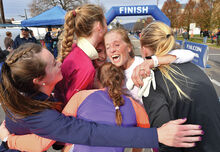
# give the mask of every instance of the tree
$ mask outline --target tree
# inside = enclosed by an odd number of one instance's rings
[[[171,22],[171,26],[172,28],[177,27],[179,27],[179,20],[181,13],[180,9],[181,7],[180,3],[175,0],[166,0],[168,1],[164,2],[162,9],[162,12],[169,18]]]
[[[190,25],[190,23],[194,23],[194,20],[193,15],[195,11],[196,6],[196,2],[192,0],[188,0],[190,1],[186,4],[184,11],[181,15],[180,20],[181,26],[185,28],[185,30],[186,28],[188,33],[189,33]]]
[[[208,29],[210,28],[211,20],[212,11],[213,7],[212,9],[212,4],[210,5],[207,0],[200,0],[200,4],[199,2],[198,4],[195,11],[194,18],[197,24],[202,29]]]
[[[65,10],[68,11],[74,9],[79,6],[83,4],[88,2],[88,0],[33,0],[31,4],[29,6],[31,13],[31,15],[32,17],[37,15],[55,6],[59,6]]]
[[[141,31],[145,26],[146,19],[138,19],[136,23],[134,24],[133,31]]]
[[[220,29],[220,1],[215,1],[217,2],[214,2],[213,6],[213,10],[211,20],[211,28],[213,29],[217,28]]]

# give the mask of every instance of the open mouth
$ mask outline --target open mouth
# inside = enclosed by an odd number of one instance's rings
[[[120,55],[113,55],[112,57],[113,61],[119,61],[120,57]]]

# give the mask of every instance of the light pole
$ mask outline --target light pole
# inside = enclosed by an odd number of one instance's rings
[[[26,21],[28,19],[26,9],[24,9],[25,13],[25,15]]]
[[[5,20],[4,11],[3,2],[4,1],[0,0],[0,5],[1,17],[2,23],[5,24]]]
[[[159,1],[160,0],[157,0],[157,6],[158,8]]]

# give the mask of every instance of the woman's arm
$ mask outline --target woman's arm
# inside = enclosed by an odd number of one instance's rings
[[[173,50],[166,55],[162,56],[157,56],[158,61],[158,65],[164,65],[174,63],[183,63],[191,61],[194,58],[195,54],[189,50],[181,49],[175,49],[177,50]],[[137,66],[133,71],[132,77],[131,77],[133,82],[135,86],[139,87],[143,86],[143,78],[150,76],[150,70],[155,67],[154,62],[152,59],[145,59],[144,62]]]
[[[44,138],[43,138],[37,135],[33,134],[29,134],[27,135],[21,135],[23,136],[15,135],[9,135],[8,138],[8,145],[9,149],[15,149],[21,151],[39,152],[48,150],[48,149],[56,142],[50,139]]]
[[[172,63],[178,63],[176,64],[184,63],[192,61],[195,56],[195,52],[194,54],[192,51],[184,49],[175,49],[177,50],[173,50],[168,53],[169,55],[173,55],[177,57],[176,58],[174,62]]]
[[[21,151],[29,151],[34,152],[45,151],[51,147],[51,145],[55,143],[55,141],[45,138],[39,136],[34,134],[29,134],[27,135],[10,135],[8,139],[8,145],[9,149],[15,149]],[[81,91],[77,93],[73,96],[65,107],[62,113],[63,113],[67,116],[72,116],[76,117],[77,111],[77,110],[80,105],[88,95],[95,91],[96,90],[84,90],[86,91]],[[2,135],[5,136],[6,136],[7,132],[8,134],[7,130],[5,130],[5,134]],[[4,122],[2,128],[5,129],[6,129],[4,126]]]
[[[67,117],[55,111],[51,110],[47,110],[37,116],[33,116],[29,121],[27,125],[29,125],[32,132],[37,134],[40,136],[67,143],[81,144],[95,146],[103,146],[126,147],[133,147],[154,148],[158,148],[158,139],[162,143],[170,146],[185,147],[193,147],[195,142],[201,139],[193,137],[189,137],[185,140],[182,140],[188,135],[187,132],[191,131],[191,135],[201,135],[202,132],[199,125],[181,125],[187,120],[177,120],[173,122],[167,124],[157,129],[155,128],[123,127],[112,126],[104,125],[77,119],[73,117]],[[167,132],[172,128],[173,132]],[[157,136],[157,130],[158,132],[158,138]],[[35,122],[38,121],[38,123]]]
[[[82,120],[69,116],[68,117],[54,110],[45,110],[37,115],[31,116],[22,120],[26,122],[26,126],[30,128],[30,131],[40,136],[51,139],[57,141],[68,143],[96,146],[133,147],[154,148],[158,148],[158,138],[161,143],[171,146],[190,147],[195,145],[192,143],[187,143],[190,141],[192,142],[199,141],[199,136],[198,138],[188,137],[187,140],[182,140],[186,136],[189,131],[194,135],[201,135],[202,132],[199,125],[179,125],[184,123],[186,120],[176,120],[175,122],[169,123],[157,129],[155,128],[123,127],[103,125],[104,124],[98,124],[94,122],[89,122]],[[172,132],[168,132],[169,128],[173,130]]]
[[[168,101],[167,103],[166,98],[164,95],[160,90],[159,88],[156,90],[151,89],[150,93],[148,97],[143,97],[143,100],[144,106],[148,114],[151,126],[152,127],[160,127],[164,124],[172,120],[170,116]],[[182,150],[177,148],[169,147],[162,144],[160,144],[160,146],[159,151],[163,152],[172,151],[178,152],[179,151],[181,152]],[[163,140],[165,139],[160,139]]]

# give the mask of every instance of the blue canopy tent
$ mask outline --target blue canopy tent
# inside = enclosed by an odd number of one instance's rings
[[[24,19],[21,23],[21,26],[28,27],[43,27],[60,26],[64,24],[64,20],[66,12],[66,11],[61,8],[62,7],[56,6],[52,8],[32,18],[25,20]]]

